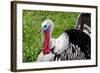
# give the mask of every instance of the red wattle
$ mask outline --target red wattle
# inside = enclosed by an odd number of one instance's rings
[[[44,34],[45,35],[44,38],[43,47],[42,51],[43,49],[43,54],[49,54],[51,50],[50,49],[49,45],[50,41],[50,32],[49,31],[45,31]]]

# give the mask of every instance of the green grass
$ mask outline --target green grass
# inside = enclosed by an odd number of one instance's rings
[[[66,29],[76,28],[75,27],[76,20],[79,14],[80,13],[70,12],[62,12],[46,11],[39,11],[27,10],[23,10],[23,62],[35,62],[41,50],[41,45],[42,47],[41,40],[41,31],[40,33],[41,29],[41,23],[46,19],[51,19],[54,23],[54,30],[52,34],[52,37],[55,38],[60,37],[58,36],[62,34],[60,33],[64,33],[62,32]]]

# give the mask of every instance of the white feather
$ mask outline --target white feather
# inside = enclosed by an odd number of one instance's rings
[[[58,37],[55,41],[56,42],[55,45],[54,53],[60,54],[66,49],[67,49],[69,42],[69,36],[65,33],[64,33]]]
[[[48,61],[46,62],[50,61],[54,61],[54,57],[55,55],[50,52],[49,54],[44,55],[43,52],[41,52],[38,57],[37,60],[37,62],[44,62]]]

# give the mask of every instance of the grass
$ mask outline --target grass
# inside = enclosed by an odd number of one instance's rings
[[[41,23],[46,19],[51,19],[54,23],[54,30],[52,34],[52,37],[55,38],[60,37],[58,36],[62,34],[60,33],[64,33],[62,32],[66,29],[76,28],[75,27],[76,20],[79,14],[80,13],[70,12],[62,12],[46,11],[39,11],[27,10],[23,10],[23,62],[35,62],[41,50],[41,44],[42,46],[41,41],[41,31],[40,33],[41,29]]]

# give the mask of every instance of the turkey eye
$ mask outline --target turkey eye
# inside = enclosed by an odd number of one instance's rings
[[[44,28],[48,27],[46,26],[48,25],[44,25]]]

